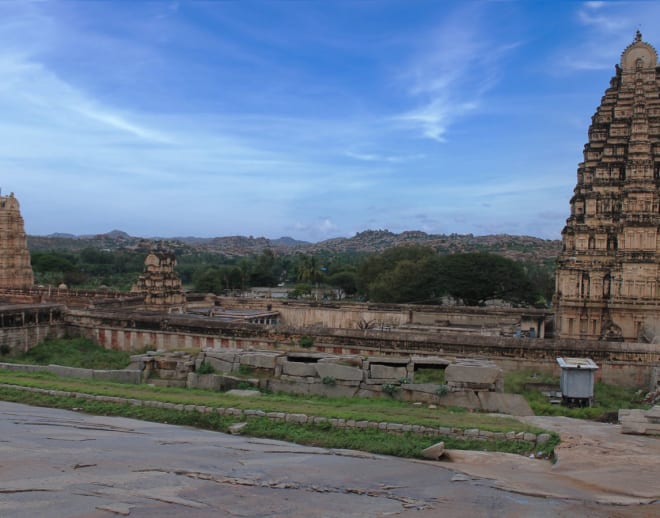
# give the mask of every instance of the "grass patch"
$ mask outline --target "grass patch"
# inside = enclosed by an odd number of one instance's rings
[[[472,439],[460,439],[452,437],[435,437],[407,432],[399,434],[376,429],[358,429],[336,428],[327,423],[289,423],[261,418],[251,418],[243,431],[245,435],[274,439],[327,448],[350,449],[402,457],[420,458],[422,450],[441,440],[445,442],[445,448],[485,451],[502,451],[513,453],[525,454],[536,451],[534,444],[523,441],[487,441]],[[70,397],[27,392],[16,389],[3,388],[0,392],[2,399],[32,405],[68,409],[76,409],[90,414],[99,415],[121,416],[156,422],[188,426],[222,432],[227,432],[230,425],[239,422],[239,418],[210,413],[191,412],[115,403],[92,401]]]
[[[85,338],[74,338],[72,339],[49,339],[39,344],[25,353],[5,359],[5,362],[42,365],[56,364],[63,366],[93,369],[123,369],[130,364],[130,353],[122,351],[109,350]]]
[[[17,385],[137,399],[219,407],[232,407],[244,409],[256,409],[272,412],[302,413],[321,417],[415,424],[426,426],[443,426],[457,428],[477,428],[494,432],[527,431],[538,433],[542,430],[512,418],[470,412],[464,409],[444,408],[430,409],[387,398],[376,399],[358,398],[330,398],[281,394],[263,394],[258,398],[245,398],[217,392],[167,387],[154,387],[146,385],[130,385],[93,380],[82,380],[58,377],[49,373],[29,373],[0,370],[0,382]],[[0,389],[1,397],[5,389]]]
[[[441,385],[445,384],[445,373],[444,369],[430,368],[420,368],[414,371],[414,383],[424,384],[427,383],[433,383]]]
[[[536,384],[559,385],[559,378],[547,375],[541,375],[528,370],[505,374],[505,391],[523,395],[536,415],[559,416],[565,416],[583,419],[598,420],[605,420],[622,408],[643,408],[642,397],[636,389],[617,386],[603,383],[599,381],[594,384],[594,405],[590,407],[578,408],[571,408],[562,405],[549,403],[548,398],[538,389],[530,385]]]

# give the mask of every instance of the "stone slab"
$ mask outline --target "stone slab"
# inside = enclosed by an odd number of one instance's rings
[[[135,384],[140,384],[142,380],[142,371],[138,370],[92,370],[92,378],[95,380],[111,381],[111,382]]]
[[[369,368],[369,374],[371,378],[384,379],[390,379],[397,380],[407,377],[407,370],[405,366],[399,366],[399,367],[387,365],[370,363]]]
[[[276,366],[276,360],[281,355],[280,353],[258,352],[251,352],[240,355],[240,364],[256,368],[274,370]]]
[[[289,361],[282,361],[281,364],[282,370],[282,374],[287,375],[305,377],[312,376],[317,377],[316,363],[312,363]]]
[[[467,365],[461,364],[450,364],[445,370],[445,378],[446,382],[483,384],[488,385],[495,384],[502,375],[502,371],[500,368],[493,366]]]
[[[317,373],[320,378],[331,377],[337,380],[358,381],[363,381],[363,372],[361,368],[347,366],[334,363],[322,363],[320,362],[316,364],[316,369]]]
[[[535,415],[533,411],[523,396],[519,394],[514,394],[494,392],[477,392],[477,396],[481,404],[483,410],[491,412],[503,413],[516,416],[531,416]]]

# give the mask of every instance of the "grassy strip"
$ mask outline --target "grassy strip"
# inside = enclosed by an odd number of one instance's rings
[[[130,352],[106,349],[85,338],[64,339],[48,339],[34,347],[27,352],[16,356],[3,356],[1,361],[15,363],[43,365],[54,364],[65,366],[92,369],[123,369],[130,364]]]
[[[49,373],[29,373],[0,370],[0,382],[24,386],[120,397],[167,402],[181,404],[261,410],[268,412],[302,413],[322,417],[361,420],[430,426],[442,426],[461,429],[472,428],[496,432],[518,431],[540,433],[544,431],[511,418],[471,412],[458,408],[443,408],[431,409],[385,398],[377,399],[355,398],[327,398],[315,396],[299,396],[284,394],[263,394],[259,397],[247,398],[210,391],[122,384],[98,381],[61,378]]]
[[[534,444],[523,441],[489,441],[473,439],[460,439],[452,437],[441,437],[410,433],[398,434],[377,429],[351,429],[334,427],[327,423],[314,424],[310,423],[303,424],[274,421],[264,418],[250,418],[247,425],[243,430],[243,434],[255,437],[268,438],[327,448],[359,450],[374,453],[413,458],[421,458],[421,451],[443,439],[446,448],[488,451],[501,451],[520,454],[539,453]],[[4,400],[33,405],[66,409],[77,409],[90,414],[120,416],[155,422],[189,426],[226,433],[230,425],[239,422],[239,418],[210,413],[192,412],[116,403],[103,402],[22,391],[18,389],[3,388],[0,392],[0,397]],[[543,455],[550,456],[558,440],[554,435],[553,439],[540,451]]]

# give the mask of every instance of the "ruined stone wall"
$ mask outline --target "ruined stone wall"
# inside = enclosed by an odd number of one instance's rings
[[[533,309],[505,308],[490,308],[455,306],[430,306],[393,304],[304,302],[300,301],[284,301],[269,299],[261,299],[218,297],[218,303],[226,308],[244,308],[264,310],[269,308],[280,313],[280,321],[285,325],[296,327],[308,327],[315,326],[339,329],[357,329],[368,325],[373,329],[377,329],[419,325],[443,327],[464,327],[473,329],[486,328],[496,328],[511,334],[514,327],[519,324],[524,315],[532,314],[542,319],[551,320],[552,312]]]
[[[108,348],[131,351],[146,347],[171,351],[185,349],[220,348],[294,350],[310,350],[335,354],[375,356],[396,355],[441,355],[447,357],[478,357],[492,360],[505,369],[530,368],[554,372],[557,357],[590,357],[601,367],[596,376],[606,382],[629,386],[649,386],[652,368],[660,363],[660,350],[656,345],[637,343],[548,339],[544,340],[473,335],[340,329],[299,329],[287,327],[267,328],[258,325],[226,323],[211,319],[189,318],[177,315],[140,315],[133,313],[109,313],[76,310],[68,312],[67,323],[71,333],[80,333],[99,342]],[[301,348],[299,339],[304,335],[313,335],[313,345],[307,349]]]
[[[64,336],[66,328],[64,320],[64,307],[56,305],[49,306],[0,306],[0,345],[6,354],[13,354],[26,352],[47,338],[58,338]]]

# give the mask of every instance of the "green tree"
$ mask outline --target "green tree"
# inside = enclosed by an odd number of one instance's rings
[[[523,267],[520,263],[498,255],[485,253],[466,253],[464,254],[455,254],[442,257],[440,264],[440,282],[450,295],[468,305],[482,305],[488,300],[500,299],[515,303],[532,303],[537,299],[537,294],[529,280]]]

